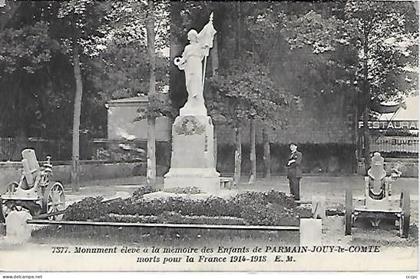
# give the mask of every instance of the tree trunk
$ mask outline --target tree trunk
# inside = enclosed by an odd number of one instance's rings
[[[271,178],[271,152],[270,147],[269,136],[267,127],[264,127],[263,130],[263,146],[264,150],[263,154],[264,168],[264,177],[268,179]]]
[[[241,174],[242,151],[241,140],[241,130],[238,123],[238,126],[235,130],[235,149],[234,168],[234,185],[238,186],[240,182]]]
[[[354,173],[358,173],[358,168],[361,156],[361,151],[360,153],[361,148],[360,133],[359,128],[360,130],[359,122],[361,118],[360,119],[359,112],[359,105],[358,101],[359,95],[357,91],[355,97],[356,97],[354,116],[355,120],[354,135],[355,140],[354,141],[356,145],[355,154],[356,158],[356,162],[355,169]]]
[[[213,141],[214,153],[214,166],[217,170],[217,160],[218,152],[217,148],[218,148],[217,138],[217,134],[216,127],[214,129]]]
[[[364,156],[365,168],[366,174],[370,166],[370,138],[368,124],[369,113],[370,91],[370,87],[368,77],[368,50],[369,52],[368,45],[368,32],[365,32],[364,37],[364,50],[363,73],[363,78],[364,76],[363,85],[363,92],[362,90],[363,98],[363,128]]]
[[[367,104],[364,109],[363,116],[363,132],[364,152],[364,158],[366,174],[370,167],[370,137],[368,125],[368,120],[369,114]]]
[[[23,79],[19,79],[19,83],[16,88],[17,100],[16,106],[18,110],[16,117],[17,125],[17,129],[16,134],[18,138],[19,138],[21,142],[26,142],[25,145],[27,145],[27,135],[28,137],[27,130],[27,122],[26,118],[27,110],[27,96],[25,96],[25,88],[22,86],[26,83]]]
[[[234,170],[234,185],[239,187],[241,176],[242,153],[242,140],[241,129],[240,125],[242,124],[240,120],[236,123],[235,134],[235,147]],[[241,32],[241,23],[240,19],[241,11],[241,3],[239,0],[236,4],[236,10],[238,15],[236,21],[235,43],[235,47],[236,51],[234,55],[237,58],[239,58],[241,49],[241,42],[240,44],[241,36],[240,38]]]
[[[75,43],[73,51],[74,76],[76,85],[76,89],[74,103],[73,127],[72,140],[72,162],[71,177],[72,191],[75,192],[79,191],[79,171],[80,167],[79,156],[79,140],[80,122],[81,110],[82,92],[83,94],[82,79],[80,65],[79,50]]]
[[[235,56],[238,57],[241,55],[241,51],[242,27],[242,7],[241,1],[237,1],[236,4],[236,10],[237,14],[236,23],[236,40],[236,52]]]
[[[154,27],[155,23],[154,12],[154,0],[148,0],[148,10],[146,24],[147,39],[147,43],[149,58],[149,72],[150,70],[149,85],[148,97],[149,103],[149,109],[147,121],[147,136],[148,134],[147,143],[147,176],[146,180],[148,185],[154,188],[156,187],[156,145],[155,126],[156,118],[154,110],[155,101],[156,73],[155,45],[155,36]]]
[[[148,117],[147,122],[147,156],[147,185],[148,185],[154,188],[156,185],[156,148],[155,139],[156,141],[155,132],[155,118],[153,117]]]
[[[256,120],[252,119],[250,121],[250,158],[251,168],[251,172],[248,183],[250,184],[254,184],[256,180],[257,173],[256,166],[256,132],[255,121]]]

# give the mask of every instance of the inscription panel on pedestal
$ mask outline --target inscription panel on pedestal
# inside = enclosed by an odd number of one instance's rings
[[[179,122],[174,125],[174,130],[177,135],[200,135],[204,133],[206,128],[204,124],[199,121],[195,116],[184,116]]]

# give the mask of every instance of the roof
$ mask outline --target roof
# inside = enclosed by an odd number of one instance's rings
[[[419,96],[410,96],[412,97],[407,97],[405,101],[406,107],[402,107],[398,109],[395,113],[395,116],[393,113],[385,114],[381,115],[380,119],[383,120],[388,120],[392,118],[392,120],[419,120]]]
[[[130,106],[137,105],[141,103],[147,103],[148,101],[148,96],[146,95],[139,95],[141,96],[130,97],[117,99],[111,100],[106,103],[105,107],[114,106],[121,106],[119,105],[126,106]],[[169,90],[169,85],[165,85],[158,88],[157,89],[157,93],[168,94]]]
[[[136,107],[140,106],[140,104],[144,104],[148,102],[148,97],[146,96],[135,96],[137,97],[132,97],[117,99],[108,101],[105,105],[105,106],[108,110],[109,107],[120,107],[124,106],[131,107],[135,106]]]
[[[111,100],[108,102],[106,103],[110,104],[135,103],[147,102],[148,101],[148,97],[146,96],[135,96],[137,97],[132,97],[117,99]]]

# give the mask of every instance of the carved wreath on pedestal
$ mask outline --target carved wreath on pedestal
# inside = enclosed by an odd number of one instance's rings
[[[199,122],[197,118],[193,116],[185,116],[181,121],[177,123],[174,127],[176,134],[181,135],[192,135],[197,134],[199,135],[205,132],[205,125]]]

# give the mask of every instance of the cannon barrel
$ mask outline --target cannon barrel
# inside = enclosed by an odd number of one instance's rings
[[[34,186],[36,177],[39,177],[40,167],[36,157],[35,152],[33,149],[26,149],[22,151],[22,157],[23,173],[25,177],[26,183],[26,185],[22,185],[22,187],[26,190],[31,188]]]

